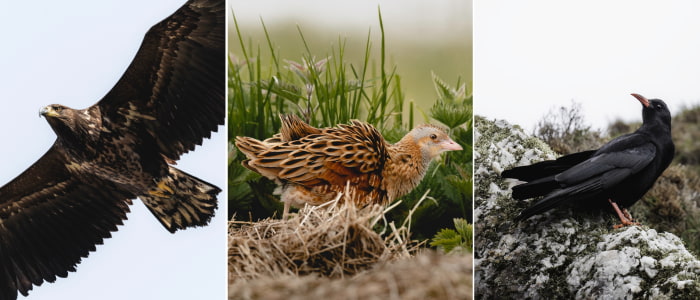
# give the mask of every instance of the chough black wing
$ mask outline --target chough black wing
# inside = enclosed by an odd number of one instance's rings
[[[533,215],[538,214],[557,206],[566,201],[570,202],[583,201],[599,196],[624,180],[644,169],[656,157],[656,146],[642,137],[636,135],[625,137],[623,144],[627,147],[617,147],[613,146],[603,148],[592,157],[556,175],[543,179],[533,181],[513,188],[514,193],[525,194],[531,193],[535,188],[555,184],[557,188],[517,216],[516,220],[525,219]]]

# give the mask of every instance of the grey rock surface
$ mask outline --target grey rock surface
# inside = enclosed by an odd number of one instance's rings
[[[475,123],[475,290],[478,299],[700,299],[700,261],[686,249],[681,240],[675,235],[643,226],[630,226],[620,229],[613,229],[613,225],[619,222],[614,216],[606,212],[575,212],[566,208],[556,209],[518,223],[512,221],[519,211],[528,206],[531,200],[517,201],[510,197],[510,188],[518,181],[501,179],[499,175],[504,169],[557,157],[545,143],[524,133],[521,128],[499,120],[495,121],[476,116]]]

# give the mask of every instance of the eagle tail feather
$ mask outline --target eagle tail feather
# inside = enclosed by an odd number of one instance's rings
[[[169,232],[173,233],[179,229],[184,229],[189,227],[202,226],[207,225],[213,216],[217,206],[217,196],[222,190],[211,184],[175,168],[170,165],[168,175],[160,179],[152,189],[146,194],[139,197],[154,215]]]

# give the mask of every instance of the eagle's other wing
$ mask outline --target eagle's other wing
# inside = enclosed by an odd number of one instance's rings
[[[87,181],[82,181],[75,177],[69,169],[78,169],[82,166],[67,161],[59,144],[54,144],[47,153],[20,175],[0,189],[0,299],[15,299],[19,290],[25,297],[33,285],[40,285],[43,281],[53,282],[57,277],[65,277],[69,271],[74,271],[77,264],[92,251],[116,230],[126,217],[130,200],[134,195],[121,191],[111,183],[94,178]]]
[[[224,124],[225,112],[225,8],[223,0],[191,0],[166,19],[155,25],[148,31],[135,57],[121,78],[108,94],[90,109],[98,109],[105,120],[104,124],[107,130],[116,131],[131,131],[139,139],[154,139],[161,153],[173,160],[177,160],[181,154],[191,150],[220,125]]]

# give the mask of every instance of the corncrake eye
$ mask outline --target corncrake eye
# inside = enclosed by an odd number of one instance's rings
[[[434,140],[437,139],[437,135],[436,134],[432,134],[431,133],[430,138]]]

